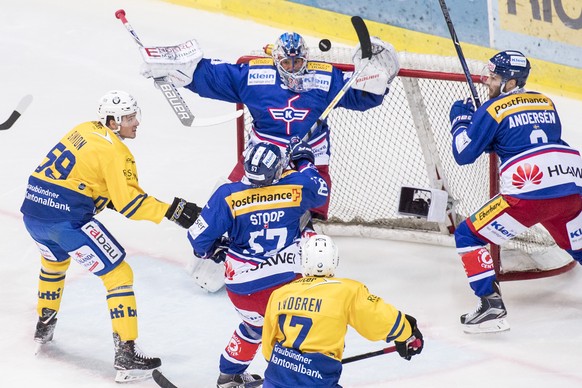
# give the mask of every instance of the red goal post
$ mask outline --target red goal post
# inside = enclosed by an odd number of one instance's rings
[[[453,199],[454,207],[453,219],[455,226],[498,192],[498,159],[495,155],[481,156],[473,165],[458,166],[452,154],[449,115],[450,107],[454,101],[470,96],[470,90],[457,58],[415,54],[400,52],[399,56],[401,68],[381,106],[362,112],[336,108],[329,116],[331,147],[330,170],[332,185],[328,222],[316,222],[316,230],[331,235],[351,235],[429,243],[454,246],[454,239],[450,233],[454,225],[441,224],[414,217],[404,217],[397,214],[398,200],[401,186],[424,188],[445,189]],[[490,246],[496,270],[500,281],[529,279],[557,275],[574,267],[576,263],[567,253],[557,247],[551,237],[543,227],[537,226],[502,247]],[[335,48],[325,53],[310,47],[310,59],[329,62],[344,71],[353,71],[350,48]],[[245,114],[237,120],[237,154],[242,153],[251,125],[251,119],[244,105],[237,105],[237,109],[245,109]],[[485,64],[477,61],[467,61],[482,102],[487,99],[487,92],[478,75]],[[248,56],[241,57],[237,63],[245,63],[264,54],[258,51]]]

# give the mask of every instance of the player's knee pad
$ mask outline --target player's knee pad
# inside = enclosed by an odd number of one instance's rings
[[[254,342],[261,342],[262,334],[262,327],[252,326],[245,322],[242,322],[239,326],[238,330],[241,334],[241,336],[248,339],[249,341]]]
[[[494,283],[496,280],[493,258],[485,247],[469,251],[461,254],[461,258],[469,283],[475,294],[480,297],[483,296],[488,295],[494,292]]]
[[[133,272],[130,266],[124,261],[119,264],[119,265],[109,272],[103,275],[99,276],[101,279],[107,291],[112,290],[120,287],[129,286],[131,287],[133,284]]]
[[[475,247],[481,247],[486,246],[488,242],[475,235],[468,225],[466,220],[463,220],[457,227],[454,232],[455,242],[458,251],[460,254],[463,250],[463,248]]]
[[[55,261],[47,260],[41,256],[41,264],[42,270],[46,271],[46,272],[58,274],[59,273],[64,274],[68,269],[72,259],[69,258],[63,261]]]

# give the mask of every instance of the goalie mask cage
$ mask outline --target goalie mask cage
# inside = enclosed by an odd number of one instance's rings
[[[498,158],[494,155],[483,155],[472,165],[458,166],[452,154],[449,113],[452,103],[471,94],[458,59],[454,57],[442,57],[399,52],[401,68],[381,106],[362,112],[338,108],[334,109],[327,119],[330,127],[331,149],[330,172],[332,183],[328,222],[316,222],[317,230],[330,235],[347,235],[430,243],[454,246],[454,239],[451,234],[457,224],[476,210],[498,191]],[[575,261],[555,244],[548,232],[540,224],[501,247],[490,246],[497,276],[500,281],[529,279],[551,276],[565,272],[575,266]],[[399,194],[402,186],[425,188],[445,189],[455,202],[448,224],[440,224],[413,217],[397,215]],[[335,47],[324,53],[315,48],[310,48],[310,59],[329,62],[344,71],[354,71],[351,57],[352,49]],[[253,120],[245,106],[239,104],[236,109],[244,109],[244,115],[237,120],[238,156],[243,152]],[[482,84],[478,76],[472,76],[482,101],[488,98],[486,86]],[[470,74],[480,74],[484,63],[469,60]],[[238,63],[245,63],[252,59],[266,55],[260,52],[239,58]]]

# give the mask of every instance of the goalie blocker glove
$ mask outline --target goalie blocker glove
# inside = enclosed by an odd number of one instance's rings
[[[398,341],[394,341],[396,349],[400,356],[406,360],[410,360],[412,356],[420,354],[424,346],[423,336],[417,326],[417,322],[415,318],[406,314],[405,316],[410,325],[412,329],[412,335],[405,341],[400,342]]]
[[[197,218],[201,210],[195,203],[188,202],[181,198],[176,197],[166,213],[165,217],[183,227],[187,229],[192,225]]]
[[[352,58],[354,65],[355,72],[358,72],[369,60],[369,63],[357,78],[352,88],[378,95],[385,95],[391,83],[398,73],[400,69],[398,56],[393,46],[389,43],[383,41],[376,37],[371,37],[372,49],[372,55],[371,59],[362,58],[362,53],[359,43],[356,47]]]

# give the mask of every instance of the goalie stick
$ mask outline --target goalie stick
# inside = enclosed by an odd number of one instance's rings
[[[170,105],[178,118],[184,126],[193,127],[199,127],[216,125],[236,119],[242,115],[243,110],[237,110],[234,112],[211,118],[195,118],[188,106],[174,85],[163,77],[153,79],[159,90],[162,92],[166,100]],[[115,16],[123,23],[127,30],[132,36],[136,44],[141,47],[145,47],[128,21],[124,10],[121,9],[115,12]]]
[[[0,124],[0,130],[6,130],[11,128],[17,120],[28,107],[31,103],[33,99],[32,95],[25,95],[20,101],[15,109],[6,121]]]
[[[352,76],[341,89],[302,139],[304,141],[308,141],[316,130],[328,116],[331,112],[334,109],[341,99],[356,81],[359,76],[368,65],[372,56],[372,47],[369,32],[363,19],[358,16],[354,16],[350,19],[355,30],[359,40],[362,53],[362,59],[368,59],[358,71],[354,72]]]
[[[162,388],[179,388],[166,378],[158,369],[153,369],[152,376],[157,385]],[[251,388],[260,387],[263,383],[263,379],[255,381],[246,383],[243,385],[239,385],[240,387],[247,388]]]

